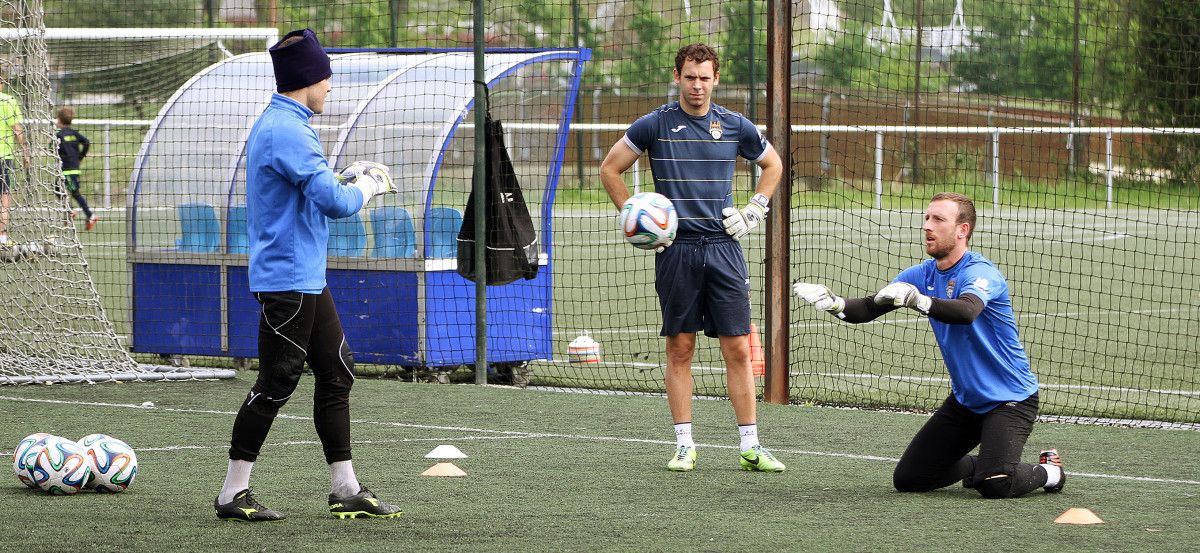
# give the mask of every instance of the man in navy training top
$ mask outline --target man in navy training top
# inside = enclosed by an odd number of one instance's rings
[[[1007,282],[993,263],[967,246],[976,224],[975,207],[968,197],[953,193],[937,193],[926,209],[923,230],[928,260],[905,270],[873,296],[846,300],[833,294],[824,285],[796,282],[794,292],[816,308],[851,323],[864,323],[903,306],[928,316],[950,376],[952,393],[913,438],[894,471],[894,487],[900,492],[927,492],[959,481],[988,498],[1016,498],[1040,487],[1051,493],[1062,491],[1066,478],[1056,449],[1041,451],[1038,464],[1020,463],[1020,457],[1038,413],[1038,383],[1019,339]],[[978,445],[978,455],[968,455]]]
[[[659,249],[655,258],[655,280],[663,321],[660,334],[666,338],[666,392],[675,428],[677,447],[667,466],[672,471],[690,471],[695,467],[696,449],[692,434],[692,363],[698,331],[717,338],[726,364],[727,387],[740,433],[740,466],[746,470],[782,472],[786,466],[760,445],[757,432],[755,384],[751,370],[749,343],[750,319],[749,270],[739,241],[765,220],[768,203],[780,180],[783,166],[776,152],[749,119],[712,102],[711,94],[719,81],[719,61],[714,49],[699,43],[680,48],[675,59],[674,81],[679,88],[679,100],[662,106],[632,123],[624,137],[612,146],[601,166],[601,180],[618,211],[630,195],[622,175],[645,152],[649,157],[656,191],[672,200],[680,221],[675,242]],[[732,189],[735,166],[738,155],[757,164],[762,170],[752,199],[742,210],[734,207]]]
[[[328,166],[319,139],[309,121],[313,115],[322,113],[330,90],[331,61],[310,29],[291,32],[269,49],[278,91],[252,128],[247,142],[246,189],[249,247],[249,285],[261,307],[258,344],[260,361],[258,376],[234,420],[227,476],[214,505],[220,519],[248,521],[281,521],[285,516],[258,503],[249,488],[249,476],[274,419],[296,388],[306,360],[315,378],[314,423],[331,473],[330,512],[336,518],[372,517],[389,518],[401,515],[398,507],[380,501],[358,481],[351,463],[349,396],[354,381],[353,360],[325,278],[328,234],[327,218],[344,218],[361,210],[373,196],[391,190],[392,184],[386,167],[372,162],[357,162],[346,169],[340,180]]]

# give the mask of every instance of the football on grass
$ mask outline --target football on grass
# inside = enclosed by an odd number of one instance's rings
[[[132,484],[137,473],[138,465],[136,454],[132,448],[122,440],[103,434],[92,434],[80,439],[78,443],[85,451],[91,473],[91,477],[85,485],[100,493],[116,493],[124,491]]]

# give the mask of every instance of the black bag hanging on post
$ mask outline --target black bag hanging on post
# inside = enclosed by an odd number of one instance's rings
[[[539,248],[533,223],[515,174],[511,160],[503,140],[504,132],[500,122],[493,120],[489,112],[486,117],[485,185],[486,191],[486,285],[507,284],[520,278],[535,279],[538,269]],[[457,272],[468,280],[477,281],[475,258],[475,194],[473,190],[466,205],[463,222],[457,238]]]

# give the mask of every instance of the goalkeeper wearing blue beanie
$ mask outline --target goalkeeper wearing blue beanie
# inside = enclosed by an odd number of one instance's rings
[[[928,317],[951,379],[951,394],[913,438],[893,472],[893,485],[900,492],[927,492],[959,482],[988,498],[1013,498],[1040,488],[1052,493],[1062,491],[1066,479],[1057,449],[1042,450],[1037,465],[1019,461],[1038,413],[1038,384],[1018,335],[1007,282],[993,263],[967,247],[977,222],[973,201],[955,192],[935,194],[925,212],[923,231],[925,251],[932,258],[905,270],[873,296],[848,300],[835,295],[823,285],[799,282],[794,285],[794,293],[821,311],[826,311],[849,323],[864,323],[904,306]],[[978,445],[978,455],[968,455]]]
[[[392,190],[392,183],[386,167],[373,162],[355,162],[338,178],[328,166],[317,134],[308,119],[323,112],[332,74],[330,59],[310,29],[291,32],[270,49],[278,92],[251,129],[246,148],[246,192],[249,245],[249,287],[261,305],[258,345],[260,360],[258,378],[239,409],[233,427],[228,470],[224,485],[214,504],[218,518],[247,521],[281,521],[285,516],[258,503],[249,487],[250,474],[275,417],[294,392],[307,360],[315,379],[314,422],[331,472],[330,513],[337,518],[375,517],[390,518],[401,515],[399,507],[381,502],[358,481],[351,463],[349,396],[355,379],[352,357],[325,278],[329,218],[344,218],[361,210],[373,196]]]

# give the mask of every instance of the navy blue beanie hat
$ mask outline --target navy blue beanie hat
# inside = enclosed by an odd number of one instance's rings
[[[311,29],[291,31],[277,43],[269,48],[278,92],[287,92],[301,89],[326,79],[332,75],[330,60]],[[300,37],[300,40],[289,42],[293,37]]]

